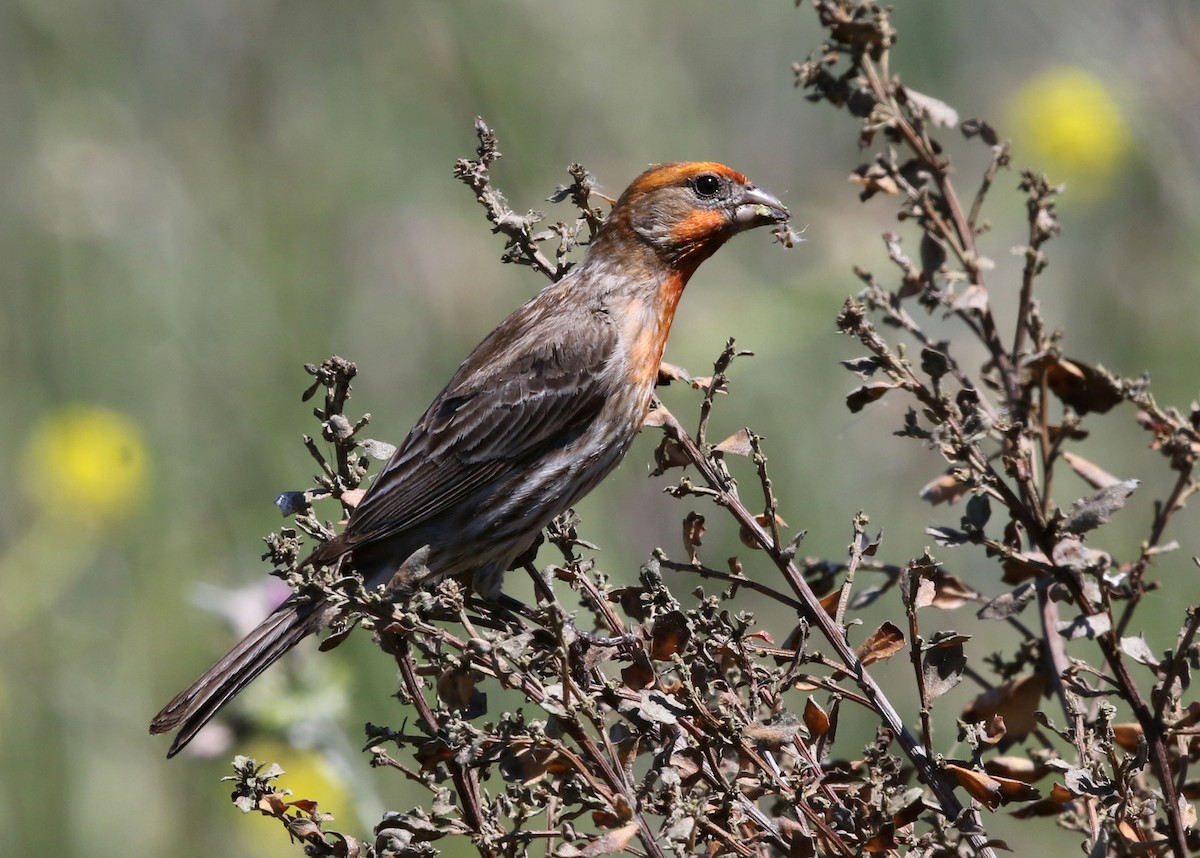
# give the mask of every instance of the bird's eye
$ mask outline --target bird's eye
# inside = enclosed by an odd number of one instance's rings
[[[705,173],[694,178],[692,182],[692,187],[696,194],[703,198],[710,198],[716,196],[721,187],[721,181],[716,175],[709,173]]]

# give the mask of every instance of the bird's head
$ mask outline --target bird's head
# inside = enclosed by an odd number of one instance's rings
[[[742,174],[726,166],[710,162],[687,162],[656,165],[635,179],[619,198],[607,220],[604,232],[609,240],[638,242],[652,249],[657,256],[686,278],[707,258],[736,233],[756,227],[785,222],[789,217],[789,211],[776,197],[757,187]]]

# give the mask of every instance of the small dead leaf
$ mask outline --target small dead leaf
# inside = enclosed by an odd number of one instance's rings
[[[687,515],[682,526],[684,546],[690,562],[695,563],[697,556],[697,548],[702,545],[702,538],[706,532],[705,523],[705,517],[691,510]]]
[[[1056,566],[1078,572],[1102,572],[1108,569],[1112,563],[1112,557],[1102,550],[1092,549],[1084,545],[1079,537],[1067,536],[1056,543],[1052,551],[1052,560]]]
[[[654,455],[656,467],[650,476],[660,476],[670,468],[683,467],[689,464],[690,460],[681,445],[672,439],[664,437],[662,441],[656,449]],[[658,413],[651,411],[650,416]]]
[[[557,858],[594,858],[598,856],[622,852],[637,834],[639,827],[637,822],[630,822],[621,827],[608,832],[589,841],[581,848],[568,843],[561,844],[552,854]]]
[[[885,365],[883,359],[876,356],[864,356],[855,359],[845,360],[839,362],[842,366],[859,376],[864,381],[871,377],[877,371]]]
[[[1051,354],[1044,354],[1029,362],[1026,366],[1034,383],[1045,382],[1052,393],[1081,416],[1090,412],[1105,413],[1123,400],[1120,381],[1103,369]]]
[[[857,654],[864,666],[886,659],[903,649],[905,642],[903,634],[900,629],[890,622],[883,622],[857,649]]]
[[[672,753],[670,757],[670,765],[677,770],[684,786],[690,786],[698,780],[702,773],[704,761],[703,752],[698,748],[686,747]]]
[[[444,671],[438,676],[436,686],[438,698],[450,708],[456,710],[466,710],[470,708],[472,703],[478,703],[476,685],[480,676],[473,671],[455,667]]]
[[[754,550],[760,550],[760,546],[755,535],[747,528],[743,526],[739,530],[739,538],[743,545]],[[771,532],[770,525],[770,519],[765,513],[761,513],[755,516],[756,523],[765,531],[769,534]],[[787,528],[787,522],[776,514],[775,519],[776,527]]]
[[[1003,717],[997,714],[992,716],[985,726],[984,730],[980,736],[981,743],[986,746],[993,747],[999,744],[1005,737],[1007,730]]]
[[[899,194],[899,186],[895,179],[879,164],[871,164],[858,167],[848,178],[850,182],[862,188],[859,199],[865,201],[880,192],[890,195]]]
[[[1135,722],[1116,724],[1112,726],[1114,742],[1125,751],[1132,753],[1138,750],[1139,742],[1143,734],[1143,727]]]
[[[969,535],[963,532],[949,527],[938,526],[926,528],[926,534],[934,538],[935,543],[942,547],[954,547],[963,545],[969,543],[971,539]]]
[[[834,590],[819,600],[819,603],[829,617],[835,617],[840,600],[841,594],[841,590]]]
[[[934,579],[935,593],[930,606],[945,610],[953,610],[961,607],[968,602],[975,602],[980,595],[955,576],[939,570]]]
[[[1062,621],[1057,623],[1057,630],[1060,635],[1068,640],[1093,639],[1111,630],[1111,618],[1106,614],[1096,614],[1092,615],[1081,615],[1070,621]]]
[[[1076,473],[1086,482],[1096,489],[1103,489],[1121,482],[1118,478],[1081,456],[1069,451],[1062,451],[1060,455]]]
[[[664,361],[660,363],[656,386],[666,386],[675,381],[679,381],[690,382],[691,378],[690,374],[683,368],[673,364]]]
[[[689,380],[689,384],[695,389],[703,391],[707,393],[714,383],[714,379],[711,375],[706,377],[695,377]],[[722,380],[715,387],[714,394],[726,394],[728,391],[728,386],[726,381]]]
[[[830,724],[829,716],[821,706],[810,695],[807,699],[804,710],[803,717],[806,727],[811,737],[815,738],[825,735],[829,728]]]
[[[895,389],[897,385],[885,382],[879,382],[860,386],[846,395],[846,404],[851,413],[858,413],[868,404],[879,399],[891,390]]]
[[[995,715],[1003,716],[1009,738],[1018,741],[1024,738],[1036,724],[1035,716],[1047,681],[1042,673],[1033,673],[1003,683],[979,695],[965,707],[962,718],[970,723],[987,722]]]
[[[1001,803],[999,782],[987,774],[949,763],[944,766],[945,770],[955,776],[959,784],[975,799],[992,810]]]
[[[1043,766],[1038,765],[1031,758],[1018,756],[999,755],[988,759],[984,764],[985,771],[994,776],[1003,777],[1028,783],[1032,783],[1044,776],[1048,770]]]
[[[956,686],[961,680],[967,665],[963,647],[966,636],[951,633],[939,632],[927,647],[922,659],[922,675],[927,694],[930,700],[938,698]],[[938,642],[938,636],[949,635],[949,639],[944,642]]]
[[[380,461],[388,461],[396,451],[396,447],[392,444],[374,439],[365,439],[361,444],[361,448],[366,455],[373,459]]]
[[[655,677],[654,669],[645,653],[638,651],[635,655],[632,663],[621,669],[620,673],[622,680],[627,687],[638,691],[648,688],[654,683]]]
[[[902,89],[904,97],[915,112],[925,117],[932,125],[952,128],[958,126],[959,118],[957,111],[943,101],[916,91],[904,85]]]
[[[674,610],[660,615],[655,619],[651,637],[650,657],[654,660],[668,660],[674,655],[682,653],[691,637],[691,632],[686,615],[682,611]]]
[[[1158,658],[1153,653],[1143,637],[1139,635],[1121,638],[1120,645],[1123,652],[1141,664],[1156,668],[1160,663]]]
[[[1081,534],[1107,523],[1115,512],[1123,508],[1127,499],[1138,487],[1140,481],[1133,479],[1113,484],[1086,498],[1081,499],[1072,504],[1066,519],[1062,524],[1062,530],[1067,533]]]
[[[920,490],[918,495],[920,499],[934,505],[956,502],[970,490],[969,484],[959,479],[954,471],[950,471],[941,475],[928,483]]]
[[[993,620],[1006,619],[1022,612],[1036,594],[1036,585],[1028,582],[1020,585],[1008,593],[1003,594],[985,604],[977,613],[978,618],[986,620]]]
[[[1038,791],[1023,781],[991,775],[953,764],[947,763],[944,768],[954,775],[962,787],[973,797],[991,809],[1016,801],[1032,801],[1041,797]]]
[[[355,509],[362,500],[366,493],[366,489],[353,489],[343,492],[340,499],[343,505],[350,509]]]
[[[753,722],[745,726],[742,731],[745,737],[753,741],[762,743],[773,750],[777,750],[785,744],[791,742],[800,731],[801,725],[798,719],[788,713],[784,713],[771,722]]]
[[[982,312],[986,311],[989,305],[988,293],[984,287],[977,284],[971,284],[952,302],[951,308],[955,311],[975,311]]]
[[[714,450],[723,453],[748,457],[754,452],[751,443],[751,434],[748,428],[743,428],[716,445]]]
[[[641,428],[645,429],[660,428],[666,426],[668,421],[665,413],[661,409],[653,408],[647,412]]]

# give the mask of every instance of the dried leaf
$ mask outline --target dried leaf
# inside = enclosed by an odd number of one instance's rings
[[[1125,751],[1132,753],[1137,751],[1143,736],[1143,727],[1134,721],[1129,723],[1116,724],[1112,726],[1114,742]]]
[[[988,759],[984,764],[985,771],[992,775],[1032,783],[1045,776],[1048,770],[1045,766],[1039,765],[1028,757],[999,755]]]
[[[966,544],[970,542],[970,536],[963,532],[947,527],[930,527],[925,530],[926,534],[933,537],[937,545],[944,547],[954,547]]]
[[[904,603],[918,610],[931,605],[936,593],[936,586],[934,580],[937,568],[921,565],[916,565],[907,570],[907,575],[902,580],[902,595]]]
[[[1003,594],[985,604],[977,613],[978,618],[986,620],[1006,619],[1022,612],[1036,594],[1036,585],[1028,582],[1020,585],[1008,593]]]
[[[926,484],[919,492],[919,498],[933,505],[944,503],[954,503],[969,491],[970,487],[968,483],[957,478],[956,471],[952,470],[943,474]]]
[[[854,359],[840,361],[841,365],[857,375],[865,381],[886,364],[883,359],[876,356],[865,356]]]
[[[1057,623],[1057,630],[1060,635],[1069,640],[1094,639],[1107,632],[1111,629],[1111,618],[1106,614],[1095,614],[1093,615],[1080,615],[1070,622],[1062,621]]]
[[[677,723],[679,713],[673,707],[668,705],[670,701],[664,694],[651,690],[642,692],[638,701],[623,701],[620,707],[620,711],[636,715],[645,720],[654,723],[668,725],[673,725]]]
[[[954,311],[974,311],[983,312],[987,310],[989,303],[988,294],[985,288],[977,284],[972,284],[955,299],[951,306]]]
[[[677,770],[684,786],[690,786],[702,775],[704,759],[703,752],[698,748],[688,746],[680,749],[672,753],[670,759],[670,765]]]
[[[1103,572],[1111,566],[1112,560],[1110,555],[1103,551],[1086,547],[1078,537],[1069,536],[1060,540],[1054,547],[1052,551],[1052,558],[1055,565],[1060,567],[1078,572]]]
[[[396,451],[395,445],[374,439],[366,439],[361,442],[361,448],[366,455],[371,458],[380,461],[388,461]]]
[[[1015,801],[1032,801],[1041,797],[1038,791],[1023,781],[991,775],[953,764],[947,763],[945,769],[955,775],[960,785],[972,796],[991,809]]]
[[[622,852],[637,834],[639,827],[637,822],[630,822],[621,827],[606,833],[587,842],[582,849],[568,843],[561,844],[552,854],[557,858],[594,858],[598,856]]]
[[[849,610],[854,611],[858,611],[872,604],[890,588],[877,586],[856,590],[850,600],[848,606]]]
[[[647,655],[639,650],[635,655],[632,663],[621,669],[620,673],[622,680],[626,686],[634,690],[639,691],[648,688],[654,683],[655,673]]]
[[[683,368],[668,362],[662,361],[659,366],[658,377],[656,384],[658,386],[665,386],[674,381],[679,381],[690,382],[691,378],[690,374]]]
[[[1081,499],[1073,503],[1062,526],[1064,533],[1081,534],[1107,523],[1113,513],[1124,507],[1126,500],[1141,483],[1137,479],[1130,479],[1111,485],[1086,498]]]
[[[958,578],[939,569],[934,579],[935,593],[930,605],[944,610],[953,610],[961,607],[968,602],[974,602],[979,598],[979,594],[965,584]]]
[[[804,710],[803,717],[806,727],[811,737],[815,738],[825,735],[829,729],[830,721],[828,714],[810,695],[807,699]]]
[[[747,428],[743,428],[716,445],[714,450],[723,453],[744,456],[752,456],[751,433]]]
[[[958,112],[943,101],[916,91],[907,86],[902,86],[901,90],[905,99],[915,110],[919,114],[924,116],[932,125],[952,128],[958,125],[959,117]]]
[[[1157,667],[1160,663],[1158,658],[1153,653],[1143,637],[1139,635],[1135,637],[1125,637],[1120,639],[1120,646],[1123,652],[1139,663],[1152,667]]]
[[[707,393],[714,384],[714,379],[711,375],[704,377],[694,377],[688,381],[692,388],[703,391]],[[721,379],[716,385],[714,392],[716,394],[726,394],[728,390],[727,380]]]
[[[801,730],[801,722],[789,713],[783,713],[771,722],[753,722],[745,726],[742,731],[743,735],[748,739],[762,743],[773,750],[778,750],[785,744],[790,743]]]
[[[1036,724],[1036,713],[1046,682],[1045,676],[1040,673],[1035,673],[1010,680],[979,695],[964,709],[963,720],[971,723],[988,722],[995,714],[1003,717],[1009,737],[1018,741],[1024,738]]]
[[[890,195],[895,195],[899,193],[899,186],[895,179],[888,174],[886,170],[877,164],[859,166],[848,178],[850,182],[862,188],[859,196],[861,200],[865,201],[880,192]]]
[[[666,415],[662,409],[656,408],[651,408],[647,413],[643,421],[642,427],[645,429],[660,428],[667,425]]]
[[[1076,473],[1086,482],[1096,489],[1103,489],[1120,482],[1118,478],[1081,456],[1069,451],[1062,451],[1060,455]]]
[[[761,547],[756,537],[747,527],[744,526],[739,528],[739,538],[743,545],[754,550],[760,550]],[[755,516],[755,521],[765,532],[770,533],[770,519],[766,513],[761,513]],[[787,528],[787,522],[777,515],[775,517],[775,523],[777,527]]]
[[[834,590],[819,600],[819,603],[829,617],[835,617],[840,600],[841,593],[840,590]]]
[[[900,629],[890,622],[883,622],[857,649],[857,654],[863,665],[867,666],[890,657],[903,648],[905,644],[904,636]]]
[[[478,703],[476,686],[480,676],[473,671],[456,668],[452,668],[442,672],[437,679],[436,687],[439,698],[450,708],[456,710],[468,710],[473,702]]]
[[[695,563],[697,556],[697,549],[702,543],[702,538],[705,533],[705,517],[691,510],[683,521],[682,529],[684,546],[690,562]]]
[[[664,437],[662,441],[656,449],[654,455],[656,467],[650,476],[660,476],[669,469],[675,467],[683,467],[689,464],[690,460],[681,445],[672,439]],[[648,415],[647,420],[658,412],[653,411]]]
[[[897,385],[885,382],[879,382],[861,386],[851,391],[846,397],[846,405],[852,413],[860,412],[866,405],[879,399],[889,391],[895,389]]]
[[[961,680],[967,665],[963,645],[967,637],[950,632],[939,632],[926,648],[922,660],[922,677],[929,700],[936,699],[955,687]]]
[[[691,632],[686,615],[682,611],[674,610],[658,616],[655,620],[651,638],[650,657],[655,660],[669,660],[672,656],[682,653],[691,637]]]
[[[1090,412],[1105,413],[1123,400],[1120,382],[1108,372],[1098,367],[1094,368],[1086,364],[1050,354],[1044,354],[1030,361],[1026,366],[1035,385],[1044,382],[1054,395],[1080,415],[1084,415]]]

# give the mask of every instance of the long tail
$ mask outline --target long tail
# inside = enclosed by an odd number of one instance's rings
[[[168,752],[168,757],[172,757],[185,747],[202,727],[226,704],[244,688],[306,636],[319,629],[324,606],[323,600],[295,602],[289,599],[265,619],[227,654],[163,708],[150,724],[150,734],[159,734],[179,728],[178,732]]]

